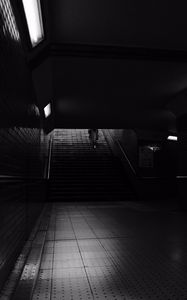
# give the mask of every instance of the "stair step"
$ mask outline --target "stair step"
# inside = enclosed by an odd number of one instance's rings
[[[55,136],[53,139],[51,167],[49,190],[49,197],[50,201],[54,201],[95,200],[105,200],[107,201],[116,199],[117,200],[132,199],[134,196],[129,185],[129,183],[119,160],[113,154],[107,143],[101,129],[100,131],[98,148],[92,149],[86,130],[59,130],[55,132]]]

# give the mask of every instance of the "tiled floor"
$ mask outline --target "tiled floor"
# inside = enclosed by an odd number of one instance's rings
[[[20,256],[20,262],[25,257],[25,265],[17,268],[20,264],[19,260],[2,293],[0,300],[121,300],[187,300],[187,212],[181,212],[175,202],[169,204],[160,199],[154,203],[142,203],[135,201],[134,193],[130,198],[131,191],[128,187],[128,183],[107,143],[101,130],[97,149],[91,149],[88,137],[87,131],[81,130],[55,130],[52,155],[50,195],[50,204],[46,206],[38,226],[29,242],[28,256],[22,252]],[[80,199],[86,202],[64,202],[71,199]]]
[[[151,206],[141,205],[133,203],[99,204],[75,204],[69,205],[61,203],[57,203],[53,205],[38,277],[32,299],[37,300],[63,300],[111,299],[136,300],[182,300],[187,299],[187,229],[186,214],[178,211],[155,208],[151,209]]]

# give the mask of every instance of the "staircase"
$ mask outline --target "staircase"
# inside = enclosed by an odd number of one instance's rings
[[[117,201],[130,200],[134,198],[134,196],[119,159],[114,156],[103,134],[102,130],[99,130],[99,139],[97,149],[92,149],[89,141],[87,129],[56,129],[54,133],[52,149],[51,167],[49,191],[49,201],[59,202],[64,201]]]

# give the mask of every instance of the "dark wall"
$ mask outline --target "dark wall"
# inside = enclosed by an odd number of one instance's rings
[[[2,1],[0,16],[0,74],[1,78],[0,83],[0,241],[0,289],[19,251],[32,228],[43,206],[42,199],[44,197],[43,180],[46,150],[48,139],[43,132],[39,112],[35,98],[35,93],[32,84],[31,76],[25,58],[22,47],[22,42],[17,27],[13,12],[9,1]]]
[[[136,131],[128,129],[109,129],[110,134],[113,138],[113,141],[117,142],[118,147],[122,148],[122,151],[118,151],[116,152],[122,160],[130,180],[134,187],[139,198],[143,199],[152,200],[155,198],[165,201],[167,199],[176,197],[178,193],[176,177],[177,176],[178,154],[178,144],[175,142],[167,140],[167,134],[163,132],[159,133],[148,131]],[[131,172],[129,164],[124,162],[125,159],[123,155],[123,150],[135,172]],[[140,149],[146,147],[147,152],[141,158]]]
[[[168,141],[166,136],[164,139],[158,141],[148,140],[139,140],[139,172],[140,176],[157,177],[165,178],[168,177],[175,177],[177,174],[177,143],[172,141]],[[145,158],[145,163],[142,161],[141,156],[141,151],[143,147],[147,153],[148,158],[150,161],[150,165],[146,163],[146,159]]]

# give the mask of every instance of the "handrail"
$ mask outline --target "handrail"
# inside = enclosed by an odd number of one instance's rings
[[[138,179],[145,180],[149,180],[153,179],[151,180],[159,179],[157,180],[164,179],[168,179],[166,178],[165,178],[157,176],[142,176],[138,175],[130,161],[127,156],[125,152],[125,151],[121,145],[120,141],[116,141],[116,142],[120,148],[131,169],[135,175],[136,175]],[[175,177],[179,179],[183,178],[187,178],[187,176],[177,176]]]
[[[52,147],[53,136],[51,134],[49,142],[48,159],[47,168],[47,174],[46,179],[48,180],[50,176],[50,171],[51,161]]]
[[[52,142],[53,138],[51,134],[49,142],[48,157],[48,158],[46,166],[44,173],[44,178],[49,179],[50,173],[51,158],[52,146]],[[29,177],[24,176],[20,175],[2,175],[4,174],[0,175],[0,183],[1,181],[16,180],[29,180],[27,181],[31,180],[31,178]],[[34,177],[35,178],[32,178],[37,180],[42,178],[40,177]]]
[[[52,141],[53,139],[51,134],[49,142],[48,156],[48,159],[46,165],[46,167],[44,173],[44,177],[45,179],[49,179],[50,173],[51,158],[52,146]],[[29,180],[27,181],[31,180],[31,177],[28,177],[20,175],[2,175],[4,174],[0,175],[0,183],[1,181],[16,180]],[[35,177],[32,179],[36,179],[37,180],[42,178],[40,177]]]
[[[134,168],[126,154],[125,151],[121,145],[120,141],[116,140],[116,142],[118,145],[120,149],[125,157],[125,158],[129,165],[131,169],[135,176],[136,175],[137,177],[137,173]]]
[[[136,177],[137,175],[137,173],[130,161],[127,156],[125,152],[125,151],[121,145],[120,141],[116,139],[113,138],[109,130],[107,130],[107,132],[112,140],[114,144],[116,143],[120,149],[126,160],[132,172]]]
[[[113,138],[110,132],[108,130],[108,133],[113,142],[117,144],[121,151],[132,172],[136,177],[137,179],[144,180],[152,180],[150,179],[154,180],[158,179],[159,180],[164,178],[157,176],[140,176],[135,169],[131,163],[126,153],[119,140]],[[176,178],[187,178],[187,176],[176,176]]]

